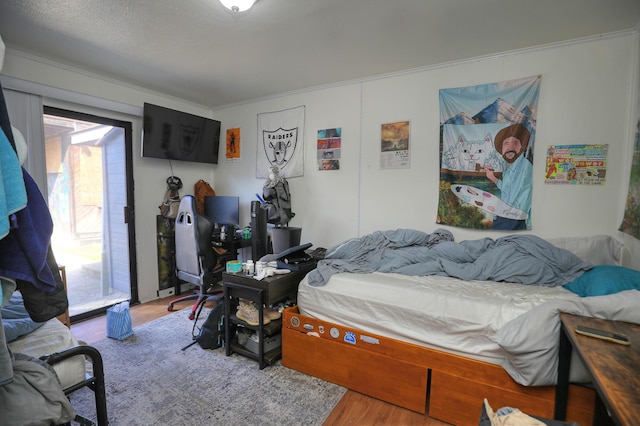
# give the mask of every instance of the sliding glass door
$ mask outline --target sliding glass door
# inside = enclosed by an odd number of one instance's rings
[[[131,141],[132,137],[131,123],[44,106],[43,117],[48,205],[54,222],[52,245],[58,263],[65,267],[71,317],[73,321],[104,311],[107,307],[124,300],[138,301],[135,266],[134,235],[132,215]]]

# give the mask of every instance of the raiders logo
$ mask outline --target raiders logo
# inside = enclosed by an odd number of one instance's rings
[[[274,131],[263,131],[263,139],[262,143],[267,158],[270,164],[276,165],[282,170],[288,164],[296,150],[298,139],[298,128],[286,129],[279,128]]]

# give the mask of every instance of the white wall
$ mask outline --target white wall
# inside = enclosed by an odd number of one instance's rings
[[[224,128],[241,127],[242,159],[238,163],[220,163],[215,170],[216,190],[244,196],[246,205],[262,187],[263,180],[255,179],[256,141],[256,114],[306,105],[305,142],[305,177],[289,178],[295,217],[289,225],[303,227],[302,241],[328,247],[345,239],[378,230],[405,227],[430,232],[440,226],[435,223],[438,199],[439,111],[439,90],[520,78],[542,74],[535,152],[532,233],[545,237],[609,234],[625,240],[633,250],[633,266],[640,267],[640,246],[636,240],[616,231],[623,214],[630,168],[630,147],[633,136],[633,111],[637,92],[638,68],[638,38],[635,34],[578,42],[409,72],[299,93],[215,110],[214,115],[222,121]],[[553,144],[609,143],[606,186],[544,185],[546,146]],[[401,120],[411,120],[411,169],[379,170],[380,124]],[[341,171],[321,172],[315,169],[315,145],[317,129],[342,127],[342,148]],[[446,227],[453,232],[457,241],[504,234]]]
[[[640,241],[616,231],[622,219],[629,176],[639,74],[638,33],[629,33],[497,56],[292,93],[210,111],[201,106],[8,51],[3,71],[5,75],[140,108],[145,101],[208,116],[222,121],[224,133],[227,128],[241,127],[241,159],[235,163],[222,160],[217,166],[172,161],[174,174],[182,178],[185,186],[181,194],[191,193],[194,183],[201,178],[210,182],[218,195],[239,195],[241,199],[241,223],[249,223],[249,204],[262,189],[264,179],[255,178],[257,114],[305,105],[305,172],[303,177],[289,179],[295,217],[289,225],[303,227],[302,241],[328,247],[345,239],[382,229],[413,228],[430,232],[439,227],[436,223],[439,175],[438,162],[439,112],[438,95],[439,89],[488,83],[542,74],[535,152],[532,233],[545,237],[609,234],[624,240],[633,251],[629,265],[640,268]],[[139,295],[142,302],[156,298],[157,281],[155,217],[166,186],[164,180],[172,173],[168,161],[140,158],[136,155],[134,166]],[[606,186],[596,187],[544,184],[544,157],[547,144],[609,143],[609,154]],[[379,170],[380,124],[400,120],[411,120],[411,168],[402,170]],[[317,129],[342,127],[341,171],[316,171],[315,145]],[[484,232],[448,227],[458,240],[501,236],[499,232]],[[134,153],[140,153],[141,118],[134,112],[128,116],[134,123]]]

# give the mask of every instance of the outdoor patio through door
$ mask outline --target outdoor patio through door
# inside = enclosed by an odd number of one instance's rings
[[[132,221],[126,220],[129,210],[127,164],[131,149],[131,123],[108,119],[55,108],[45,107],[43,116],[45,143],[46,166],[49,209],[54,222],[52,245],[58,263],[65,266],[70,313],[72,321],[100,313],[113,304],[126,300],[137,302],[137,288],[135,284],[135,270],[130,261],[130,240]]]

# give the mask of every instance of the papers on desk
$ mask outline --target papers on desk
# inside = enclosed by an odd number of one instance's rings
[[[281,269],[270,267],[266,267],[261,270],[261,271],[257,273],[254,277],[256,280],[261,280],[267,277],[274,276],[272,275],[286,274],[291,272],[290,270],[286,269]]]

